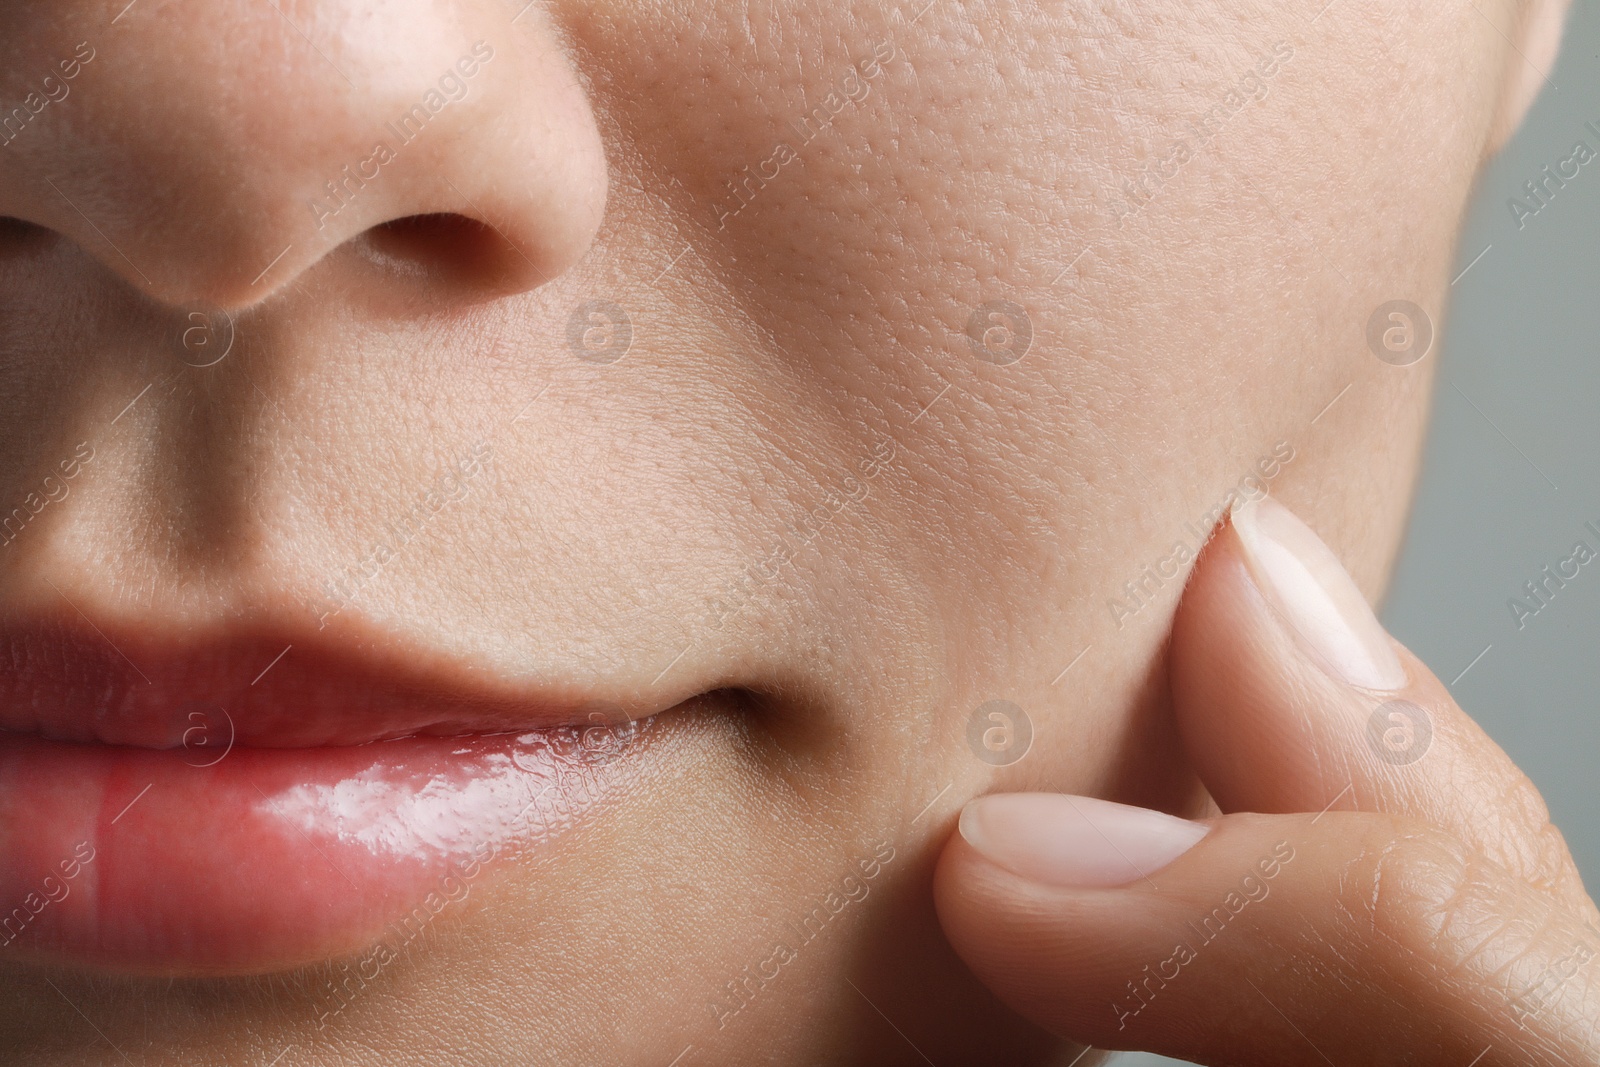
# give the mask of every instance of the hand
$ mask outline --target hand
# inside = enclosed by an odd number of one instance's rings
[[[995,795],[971,801],[940,861],[934,889],[944,931],[973,971],[1012,1007],[1053,1032],[1104,1049],[1141,1049],[1213,1065],[1435,1064],[1456,1067],[1600,1064],[1600,918],[1535,787],[1457,705],[1426,667],[1385,633],[1333,554],[1294,515],[1269,499],[1238,511],[1198,562],[1175,620],[1170,656],[1172,700],[1184,748],[1223,814],[1200,822],[1089,798],[1044,794]]]

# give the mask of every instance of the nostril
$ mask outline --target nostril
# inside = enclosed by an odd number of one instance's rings
[[[548,261],[548,249],[523,248],[499,228],[476,217],[442,212],[405,216],[371,227],[349,243],[349,247],[398,280],[408,278],[455,290],[459,297],[470,300],[488,298],[526,291],[549,280],[552,267],[558,274],[561,264]]]
[[[364,235],[371,251],[394,266],[411,271],[424,271],[475,283],[496,272],[504,253],[505,241],[494,229],[479,221],[452,212],[414,215],[392,220],[373,227]]]
[[[451,250],[456,246],[482,241],[494,233],[488,226],[476,220],[454,213],[433,213],[413,215],[388,221],[373,228],[371,232],[373,237],[399,254],[429,255]]]
[[[52,238],[52,231],[44,227],[10,216],[0,216],[0,254],[30,251],[44,246]]]

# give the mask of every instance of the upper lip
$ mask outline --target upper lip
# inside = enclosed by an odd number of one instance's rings
[[[414,650],[331,640],[317,632],[227,631],[173,638],[55,618],[0,622],[0,732],[27,733],[51,740],[171,749],[195,744],[298,748],[357,744],[412,735],[451,735],[546,730],[562,726],[616,725],[643,716],[619,695],[576,686],[523,685],[487,677],[485,670],[438,657],[431,662]]]

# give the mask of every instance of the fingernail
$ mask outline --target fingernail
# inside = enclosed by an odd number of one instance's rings
[[[1374,690],[1394,690],[1404,687],[1408,677],[1382,626],[1337,557],[1315,533],[1291,511],[1267,496],[1235,508],[1230,519],[1245,549],[1246,562],[1257,585],[1301,641],[1330,674],[1352,685]]]
[[[1020,793],[983,796],[968,803],[960,815],[959,831],[968,844],[991,861],[1025,879],[1057,887],[1102,888],[1127,885],[1162,869],[1204,837],[1210,827],[1150,810],[1087,797],[1045,793]]]

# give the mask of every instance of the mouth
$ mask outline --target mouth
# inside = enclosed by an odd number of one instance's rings
[[[0,626],[0,959],[7,956],[145,974],[231,975],[269,973],[353,953],[462,901],[487,870],[544,847],[600,810],[638,776],[637,764],[675,715],[716,702],[715,692],[650,707],[594,687],[548,686],[532,691],[488,682],[467,667],[331,644],[315,635],[252,634],[175,641],[54,620]]]

